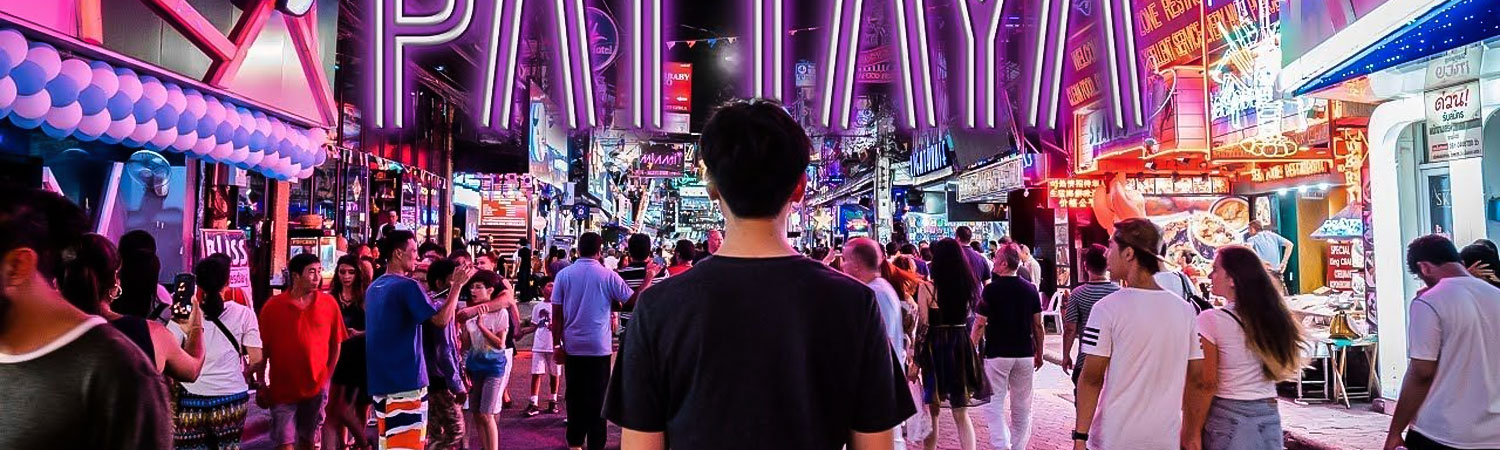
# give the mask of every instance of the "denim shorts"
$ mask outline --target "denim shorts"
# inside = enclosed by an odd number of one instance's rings
[[[302,400],[295,403],[275,405],[271,408],[272,420],[272,437],[276,445],[292,445],[300,442],[311,443],[317,442],[318,434],[325,420],[325,409],[328,399],[328,391],[326,386],[320,393],[311,398]]]
[[[1252,400],[1233,400],[1215,397],[1212,401],[1204,428],[1202,445],[1204,450],[1281,450],[1284,445],[1280,418],[1277,404],[1274,399]]]

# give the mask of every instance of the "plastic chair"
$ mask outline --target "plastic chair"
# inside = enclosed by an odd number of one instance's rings
[[[1063,326],[1063,319],[1061,311],[1061,307],[1069,292],[1067,289],[1060,289],[1053,295],[1041,314],[1041,317],[1045,332],[1049,334],[1061,334]],[[1053,323],[1052,328],[1048,328],[1048,319],[1051,318]]]

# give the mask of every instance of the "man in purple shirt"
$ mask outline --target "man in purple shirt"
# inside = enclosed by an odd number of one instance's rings
[[[965,257],[976,279],[976,291],[974,297],[974,303],[980,297],[979,293],[990,278],[991,268],[989,261],[985,256],[972,248],[971,244],[973,237],[973,232],[971,228],[967,226],[960,226],[955,231],[955,238],[961,245],[964,251]]]
[[[613,351],[610,315],[615,305],[630,300],[634,292],[621,276],[604,266],[599,260],[603,243],[600,234],[589,232],[581,235],[578,240],[579,259],[557,273],[552,299],[554,314],[552,329],[555,342],[554,356],[560,361],[566,358],[564,378],[569,390],[567,397],[567,441],[570,448],[582,448],[586,443],[589,449],[603,449],[606,437],[606,426],[601,414],[610,374],[610,361]]]

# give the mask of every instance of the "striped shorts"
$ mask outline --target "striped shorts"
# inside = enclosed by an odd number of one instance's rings
[[[428,404],[426,387],[417,390],[397,393],[384,396],[374,396],[374,407],[377,430],[379,434],[379,448],[383,450],[423,450],[426,445],[426,437]]]

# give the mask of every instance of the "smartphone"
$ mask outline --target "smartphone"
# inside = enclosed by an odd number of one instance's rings
[[[196,291],[196,279],[194,275],[190,273],[181,273],[176,276],[174,280],[172,294],[173,302],[171,308],[172,315],[174,319],[185,319],[189,317],[193,311],[193,305],[192,301]]]

